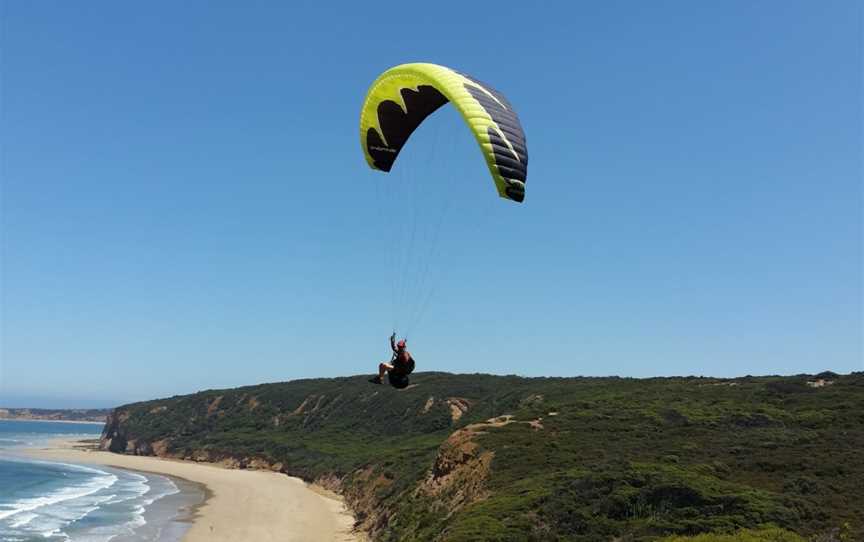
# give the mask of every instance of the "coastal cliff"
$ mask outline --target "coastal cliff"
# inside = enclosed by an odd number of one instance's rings
[[[623,379],[617,378],[524,378],[505,376],[420,373],[412,379],[417,385],[402,391],[367,383],[364,377],[304,380],[205,392],[121,406],[109,414],[100,447],[111,452],[220,463],[230,468],[271,470],[299,477],[341,493],[356,516],[356,526],[377,541],[442,540],[686,540],[689,536],[716,534],[716,540],[838,541],[864,539],[864,512],[856,504],[864,497],[864,461],[864,374],[780,377]]]

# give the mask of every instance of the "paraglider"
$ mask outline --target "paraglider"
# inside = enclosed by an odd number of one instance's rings
[[[383,362],[379,364],[379,375],[373,378],[369,381],[376,384],[382,384],[384,375],[387,374],[389,383],[394,387],[398,389],[406,388],[410,383],[409,375],[412,373],[415,367],[415,362],[411,354],[407,349],[407,342],[404,338],[396,342],[395,339],[396,335],[395,332],[390,336],[390,346],[393,353],[389,363]]]
[[[468,75],[443,66],[427,63],[410,63],[396,66],[385,71],[373,82],[366,95],[362,106],[360,120],[360,140],[363,153],[368,165],[375,170],[390,172],[399,154],[412,134],[427,117],[447,103],[452,103],[478,143],[499,196],[508,200],[520,203],[524,201],[528,159],[525,135],[518,116],[505,96],[490,86]],[[408,376],[414,368],[414,361],[407,349],[405,339],[395,343],[395,331],[390,340],[393,357],[390,363],[380,363],[378,375],[369,381],[381,385],[385,374],[393,387],[406,388],[409,382]],[[412,277],[401,277],[402,284],[424,284],[423,280],[412,281]],[[409,311],[416,320],[426,305],[421,300],[420,310]],[[409,246],[415,237],[416,217],[409,238]],[[401,279],[396,276],[394,284]],[[437,240],[437,233],[431,237]]]

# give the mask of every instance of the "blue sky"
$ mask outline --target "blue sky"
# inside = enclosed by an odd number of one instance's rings
[[[420,370],[532,375],[737,375],[862,370],[862,8],[859,1],[829,2],[548,2],[534,8],[476,3],[415,3],[155,2],[0,2],[2,182],[0,403],[106,404],[243,384],[371,372],[387,354],[386,339],[402,306],[390,298],[400,268],[387,264],[402,248],[430,261],[432,281],[407,291],[408,304],[428,293],[432,300],[409,336]],[[374,77],[392,65],[413,61],[440,62],[488,82],[506,94],[523,119],[530,155],[526,202],[520,206],[497,198],[479,152],[453,109],[439,111],[417,131],[390,176],[368,170],[359,147],[358,116],[364,94]],[[398,243],[388,257],[394,229],[414,207],[424,212],[426,232],[437,232],[435,216],[444,217],[437,243]],[[407,208],[398,202],[405,186],[420,187],[423,196]]]

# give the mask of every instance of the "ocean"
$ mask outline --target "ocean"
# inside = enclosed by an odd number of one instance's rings
[[[10,420],[0,420],[0,542],[109,542],[178,541],[190,525],[186,519],[189,510],[204,500],[204,489],[199,485],[160,475],[93,465],[81,465],[32,459],[21,453],[25,448],[46,446],[53,439],[98,439],[102,425],[58,422],[37,422]]]

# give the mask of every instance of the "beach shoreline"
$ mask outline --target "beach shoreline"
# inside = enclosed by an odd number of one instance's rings
[[[362,533],[353,532],[354,518],[338,495],[307,483],[300,479],[272,471],[231,469],[215,464],[145,456],[128,456],[94,449],[88,440],[53,440],[46,446],[20,451],[28,456],[37,459],[99,465],[178,478],[203,487],[206,495],[202,502],[186,511],[184,520],[192,523],[182,540],[186,542],[301,541],[363,542],[367,539]]]

